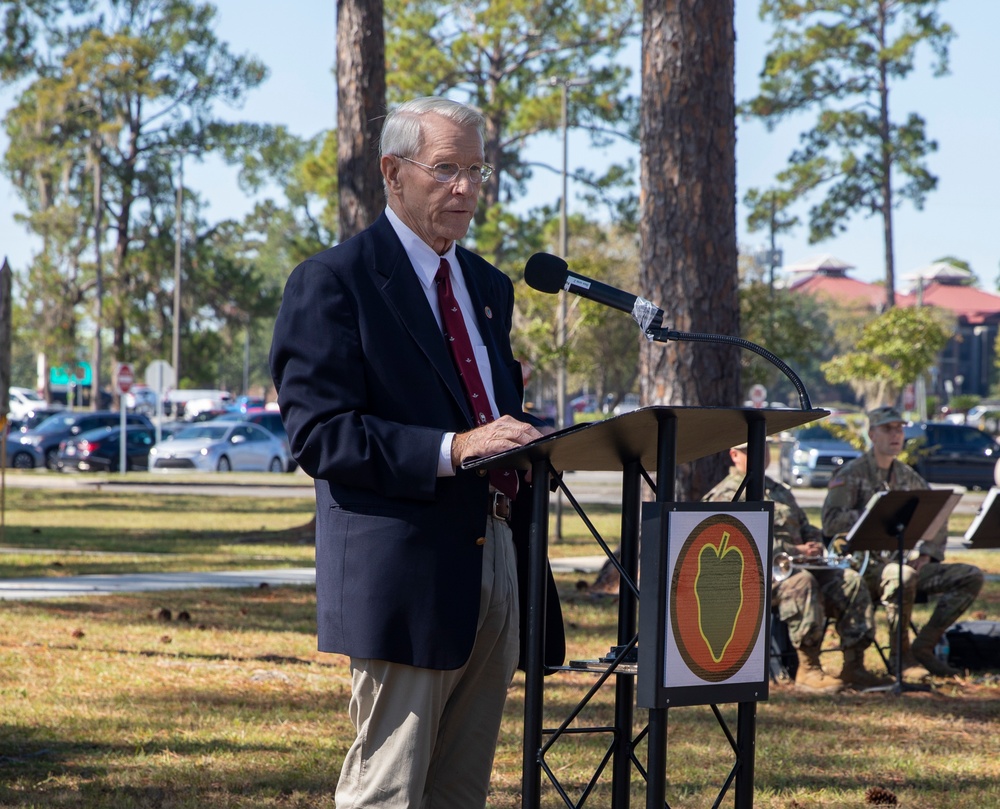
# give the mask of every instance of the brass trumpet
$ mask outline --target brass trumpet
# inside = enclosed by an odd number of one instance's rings
[[[854,569],[862,576],[867,567],[869,556],[869,552],[842,555],[837,553],[834,548],[828,548],[825,555],[808,557],[779,552],[774,555],[772,562],[772,578],[774,582],[780,582],[790,577],[795,570],[837,570]]]

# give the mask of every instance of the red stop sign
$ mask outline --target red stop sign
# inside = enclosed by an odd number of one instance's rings
[[[127,363],[122,363],[118,365],[116,377],[117,381],[117,387],[120,394],[128,393],[134,383],[134,374],[131,365]]]

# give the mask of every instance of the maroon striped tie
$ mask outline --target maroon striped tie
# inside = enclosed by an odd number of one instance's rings
[[[477,425],[482,425],[494,420],[491,405],[476,362],[475,355],[462,313],[454,294],[450,278],[450,267],[446,259],[442,258],[435,279],[445,338],[452,358]],[[514,471],[494,469],[489,471],[490,483],[513,500],[517,492],[518,480]]]

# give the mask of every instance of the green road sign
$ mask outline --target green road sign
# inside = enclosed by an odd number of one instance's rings
[[[64,366],[59,366],[50,368],[50,385],[69,385],[71,382],[78,385],[87,385],[91,384],[92,378],[92,372],[91,365],[85,361],[78,362],[71,370]]]

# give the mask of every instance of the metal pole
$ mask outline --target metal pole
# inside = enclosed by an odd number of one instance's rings
[[[737,745],[739,764],[735,778],[734,809],[752,809],[754,797],[756,716],[756,702],[741,702],[737,708]],[[747,503],[764,500],[764,474],[767,464],[765,458],[770,449],[767,444],[766,421],[758,419],[748,423],[748,466],[746,496]]]
[[[250,349],[250,319],[248,316],[245,332],[243,372],[243,394],[249,397],[249,371]]]
[[[562,289],[559,293],[559,304],[557,326],[558,363],[557,372],[557,396],[558,410],[557,427],[561,429],[567,427],[567,386],[566,351],[567,293]],[[560,255],[565,259],[568,252],[567,194],[568,188],[568,89],[566,80],[561,80],[561,123],[563,144],[563,156],[561,177],[562,183],[562,191],[560,211]],[[561,490],[556,493],[555,512],[554,541],[562,541],[563,500]]]
[[[183,205],[183,152],[179,152],[179,178],[176,196],[175,231],[174,293],[173,306],[172,362],[176,380],[175,384],[179,387],[181,378],[180,359],[181,284],[183,242],[184,238],[182,209]]]

